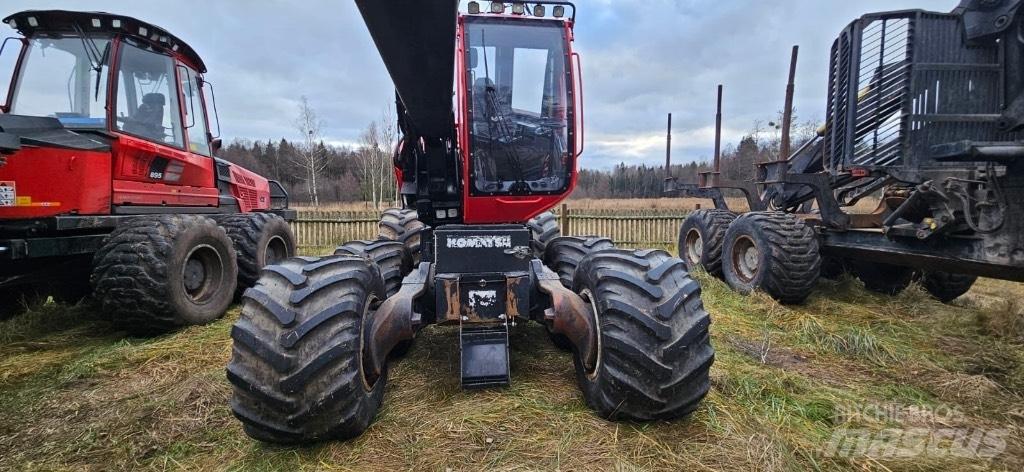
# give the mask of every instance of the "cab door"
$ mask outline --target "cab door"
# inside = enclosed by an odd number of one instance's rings
[[[182,83],[189,83],[187,68],[180,66],[173,57],[144,44],[125,38],[120,41],[116,78],[116,90],[112,131],[119,136],[114,144],[113,201],[116,211],[131,213],[133,206],[202,207],[217,207],[218,198],[214,175],[215,169],[212,157],[193,151],[192,139],[196,141],[196,149],[210,154],[205,132],[196,134],[202,138],[190,138],[186,124],[205,127],[205,119],[194,118],[196,113],[186,115],[188,97],[182,89]]]

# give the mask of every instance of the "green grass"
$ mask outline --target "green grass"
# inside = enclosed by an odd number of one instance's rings
[[[707,275],[700,275],[706,307],[712,314],[716,362],[712,370],[713,389],[695,415],[682,421],[642,424],[606,422],[590,413],[576,387],[570,355],[554,350],[537,324],[519,325],[512,334],[513,386],[501,390],[465,392],[459,388],[457,333],[448,328],[427,328],[407,358],[393,365],[383,407],[376,421],[360,439],[301,447],[271,447],[247,439],[228,408],[230,388],[222,374],[231,350],[229,333],[237,308],[217,323],[151,339],[128,338],[88,307],[42,306],[0,325],[0,469],[22,469],[351,470],[613,469],[630,470],[1021,470],[1024,464],[1024,325],[1017,301],[1024,292],[1018,284],[984,280],[964,299],[947,306],[932,301],[915,288],[898,297],[874,296],[853,281],[823,282],[805,306],[781,306],[762,295],[740,296]],[[848,428],[918,427],[929,420],[911,416],[895,420],[843,415],[852,405],[891,405],[953,409],[955,427],[1010,429],[1006,452],[989,460],[930,455],[905,459],[863,457],[835,458],[820,453],[835,432]]]

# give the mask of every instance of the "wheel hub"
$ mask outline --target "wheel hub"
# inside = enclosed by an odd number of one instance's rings
[[[691,267],[700,263],[703,252],[703,240],[699,232],[695,229],[688,232],[686,238],[686,255]]]
[[[276,264],[287,258],[287,252],[286,245],[282,238],[275,236],[268,243],[265,249],[264,254],[265,265],[269,265]]]
[[[732,260],[735,273],[742,279],[747,282],[751,281],[758,275],[760,252],[753,240],[748,237],[744,236],[738,238],[733,248]]]
[[[224,277],[224,263],[218,251],[212,247],[204,244],[194,247],[187,256],[182,268],[182,285],[186,295],[195,303],[202,304],[213,298],[220,288]]]

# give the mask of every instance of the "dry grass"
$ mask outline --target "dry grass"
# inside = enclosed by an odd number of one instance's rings
[[[984,279],[968,295],[948,306],[932,301],[916,287],[895,298],[869,294],[856,281],[823,282],[804,306],[781,306],[760,293],[744,298],[705,274],[697,274],[704,288],[704,301],[714,320],[713,337],[718,355],[712,371],[713,391],[690,419],[649,424],[611,423],[592,415],[576,386],[570,356],[551,347],[541,327],[528,323],[516,327],[512,336],[513,385],[507,389],[467,392],[459,389],[457,332],[432,326],[423,332],[408,357],[393,365],[384,404],[376,422],[358,439],[297,448],[265,446],[247,438],[227,407],[231,390],[222,373],[230,355],[229,331],[238,309],[216,323],[153,339],[127,338],[88,306],[44,305],[0,325],[0,470],[53,469],[108,470],[137,469],[227,470],[899,470],[1021,470],[1024,465],[1024,341],[1020,336],[1022,285]],[[988,460],[937,455],[898,459],[863,456],[836,458],[821,454],[831,435],[846,428],[883,429],[937,427],[1010,430],[1005,453]],[[890,404],[957,411],[953,419],[903,415],[895,422],[841,415],[845,407]]]

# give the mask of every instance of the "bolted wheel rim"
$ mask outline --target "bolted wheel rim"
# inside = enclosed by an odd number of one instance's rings
[[[372,391],[378,380],[379,376],[374,375],[367,366],[368,358],[365,353],[367,348],[366,338],[369,334],[373,316],[381,302],[375,295],[371,295],[364,306],[360,324],[359,343],[359,347],[356,361],[359,367],[359,373],[365,393]]]
[[[739,278],[745,282],[751,282],[756,276],[758,272],[760,252],[755,242],[750,238],[746,236],[741,236],[736,241],[733,247],[731,260],[734,271]]]
[[[596,379],[603,360],[600,319],[597,307],[597,302],[592,293],[589,289],[584,289],[578,294],[591,308],[594,319],[596,330],[597,353],[593,368],[586,372],[587,378],[592,381]]]
[[[701,259],[703,252],[703,239],[701,236],[700,232],[695,229],[691,229],[685,236],[685,253],[687,261],[691,268],[695,267],[701,263]]]
[[[225,269],[223,261],[218,251],[211,246],[205,244],[194,247],[186,257],[182,270],[182,283],[185,293],[191,301],[197,304],[202,304],[211,300],[223,285]]]
[[[269,241],[264,251],[264,257],[265,265],[271,265],[279,263],[288,257],[287,245],[283,239],[279,236],[274,236]]]

